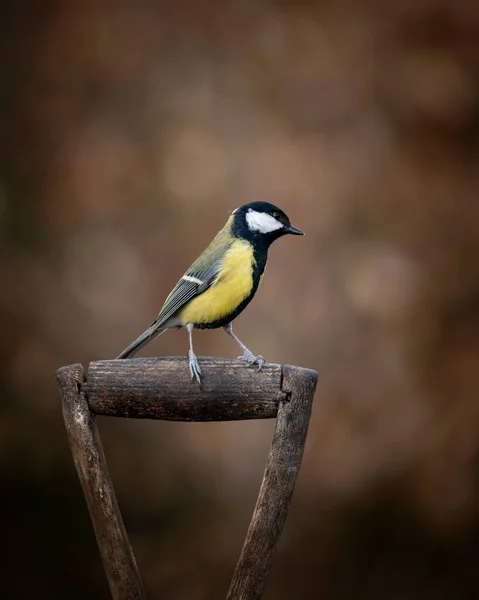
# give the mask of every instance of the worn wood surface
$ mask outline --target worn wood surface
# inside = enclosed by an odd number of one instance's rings
[[[285,365],[282,390],[290,395],[290,400],[280,403],[274,436],[262,484],[243,548],[227,596],[227,600],[255,600],[260,599],[271,564],[273,555],[282,531],[302,459],[310,417],[311,409],[318,376],[315,371]]]
[[[84,394],[81,390],[84,380],[84,369],[79,363],[59,369],[57,373],[58,385],[61,393],[64,419],[74,461],[87,503],[113,600],[145,600],[143,586],[132,550],[126,532],[111,481],[95,419],[89,408]]]
[[[190,378],[187,359],[183,357],[160,357],[101,361],[90,363],[86,382],[83,386],[90,408],[94,414],[122,417],[161,419],[179,421],[216,421],[276,418],[279,402],[286,399],[286,394],[281,390],[282,370],[280,365],[266,363],[259,372],[256,366],[245,365],[236,360],[209,358],[199,358],[203,375],[201,386]]]
[[[284,525],[289,505],[301,463],[317,379],[316,371],[289,366],[265,365],[261,371],[234,361],[202,358],[200,362],[204,375],[201,387],[190,380],[187,359],[168,357],[94,362],[90,364],[86,382],[81,364],[60,368],[57,374],[63,405],[64,419],[75,463],[89,509],[113,600],[145,600],[141,579],[116,500],[93,413],[115,416],[194,421],[228,420],[277,417],[275,432],[257,502],[242,551],[228,593],[227,600],[258,600],[261,596],[276,547]]]

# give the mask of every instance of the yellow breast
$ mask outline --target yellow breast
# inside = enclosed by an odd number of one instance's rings
[[[233,312],[250,293],[253,285],[252,273],[253,269],[253,250],[250,244],[242,240],[235,240],[230,248],[225,254],[220,275],[216,283],[200,295],[192,299],[176,314],[184,324],[191,323],[209,323],[223,318]]]

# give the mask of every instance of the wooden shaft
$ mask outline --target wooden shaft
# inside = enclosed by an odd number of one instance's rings
[[[265,364],[260,371],[254,366],[247,365],[236,360],[201,358],[202,380],[201,387],[190,375],[187,358],[182,357],[162,357],[156,358],[126,359],[90,362],[86,383],[81,387],[86,394],[91,411],[95,414],[122,417],[161,419],[177,421],[217,421],[276,418],[279,402],[288,396],[281,390],[282,370],[281,365]]]
[[[283,391],[291,395],[289,401],[280,403],[274,436],[258,498],[240,557],[227,596],[227,600],[256,600],[260,598],[270,569],[272,558],[282,531],[302,459],[318,375],[315,371],[285,365],[284,372]]]
[[[86,382],[81,364],[60,368],[57,374],[62,399],[64,419],[74,460],[87,502],[106,574],[114,600],[146,600],[143,587],[114,493],[93,413],[115,416],[194,421],[228,420],[277,417],[276,428],[257,502],[242,551],[228,593],[227,600],[258,600],[261,596],[276,547],[284,525],[289,505],[302,460],[313,399],[318,377],[315,371],[290,366],[266,365],[259,372],[254,367],[223,359],[200,359],[203,375],[201,387],[190,379],[187,360],[180,358],[158,358],[91,362]]]
[[[74,461],[87,503],[111,593],[114,600],[146,600],[141,579],[116,499],[95,420],[89,409],[85,396],[81,389],[84,382],[84,369],[79,363],[58,369],[57,378],[62,400],[63,415]]]

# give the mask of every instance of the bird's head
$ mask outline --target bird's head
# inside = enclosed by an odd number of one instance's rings
[[[281,236],[289,234],[296,235],[303,235],[302,231],[291,224],[287,215],[280,209],[274,205],[266,202],[253,202],[239,207],[232,212],[233,219],[232,226],[233,233],[241,237],[255,241],[265,241],[268,245]]]

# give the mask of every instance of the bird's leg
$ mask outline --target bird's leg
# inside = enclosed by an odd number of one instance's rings
[[[189,323],[190,324],[185,325],[189,335],[189,349],[188,351],[189,367],[191,378],[195,377],[198,383],[201,384],[201,378],[200,380],[201,371],[198,360],[193,350],[192,337],[193,324]]]
[[[258,363],[258,371],[261,369],[264,363],[264,359],[261,355],[255,356],[241,341],[234,333],[232,329],[232,322],[223,327],[227,334],[231,336],[239,345],[243,351],[243,355],[238,357],[238,360],[244,361],[250,364]]]

